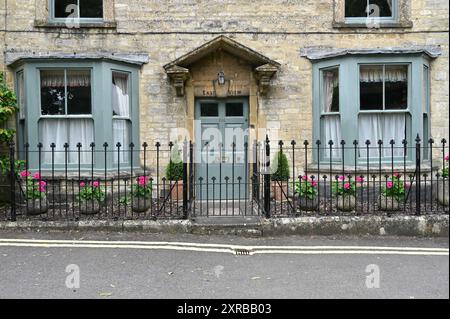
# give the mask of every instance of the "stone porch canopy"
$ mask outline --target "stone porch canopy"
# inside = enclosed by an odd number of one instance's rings
[[[208,56],[218,50],[222,50],[247,62],[252,68],[259,87],[259,92],[262,94],[266,93],[271,79],[276,73],[280,67],[279,63],[225,36],[219,36],[164,66],[165,71],[171,80],[176,90],[178,96],[185,96],[185,83],[191,76],[189,67],[196,62]]]

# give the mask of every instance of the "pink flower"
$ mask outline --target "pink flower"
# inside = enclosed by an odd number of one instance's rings
[[[92,183],[93,187],[99,187],[100,185],[101,184],[97,181],[95,181]]]
[[[86,186],[85,182],[80,182],[80,187],[82,187],[82,188]]]
[[[392,175],[395,177],[400,178],[401,175],[397,172]]]
[[[42,181],[40,181],[39,184],[41,187],[46,187],[47,183],[48,182]]]
[[[346,183],[345,185],[344,183],[344,187],[346,190],[350,190],[351,188],[351,184],[350,183]]]
[[[39,172],[38,172],[34,174],[33,177],[34,179],[39,180],[41,179],[41,174],[40,176]]]
[[[305,175],[301,178],[305,181],[307,181],[309,179],[307,175]]]
[[[32,174],[28,171],[22,171],[21,173],[20,171],[20,176],[23,178],[30,176]]]
[[[390,181],[389,180],[386,184],[386,185],[388,189],[392,189],[394,185],[394,183]]]
[[[46,191],[45,187],[41,186],[38,188],[39,192],[45,192]]]
[[[363,183],[365,180],[365,178],[360,176],[358,176],[357,178],[356,176],[356,181],[359,183]]]
[[[344,181],[345,180],[345,176],[339,176],[338,180],[339,178],[339,181]]]
[[[448,155],[445,156],[445,161],[449,161],[450,160],[450,156]]]
[[[148,184],[149,177],[147,176],[140,176],[138,180],[138,184],[141,186],[144,186]]]
[[[312,186],[315,187],[319,184],[318,183],[316,180],[312,180],[311,183]]]

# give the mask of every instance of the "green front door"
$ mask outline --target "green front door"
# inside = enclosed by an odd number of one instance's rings
[[[244,99],[218,99],[216,100],[196,100],[196,107],[196,196],[197,200],[241,200],[246,199],[247,195],[248,172],[246,143],[248,142],[248,101]]]

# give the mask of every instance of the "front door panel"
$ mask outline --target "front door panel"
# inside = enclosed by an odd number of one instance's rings
[[[196,199],[201,200],[242,200],[246,198],[248,177],[247,170],[247,154],[245,144],[248,140],[248,104],[246,100],[234,99],[236,100],[220,100],[214,101],[199,100],[196,104],[196,186]]]

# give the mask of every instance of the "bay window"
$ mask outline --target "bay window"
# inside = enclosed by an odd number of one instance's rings
[[[430,137],[429,94],[429,59],[424,55],[415,54],[393,55],[366,55],[342,56],[315,61],[313,67],[314,139],[321,141],[320,161],[328,162],[342,162],[343,158],[346,164],[351,165],[370,163],[388,163],[392,160],[397,161],[413,161],[416,153],[404,148],[403,140],[407,141],[409,146],[414,144],[415,137],[419,135],[425,145]],[[330,153],[329,141],[333,141],[333,149]],[[426,148],[422,159],[428,159]],[[345,141],[345,147],[342,151],[341,140]],[[355,159],[354,141],[357,142]],[[382,141],[381,153],[378,141]],[[369,149],[365,143],[370,142]],[[391,141],[395,142],[391,149]]]
[[[27,155],[30,169],[37,168],[40,164],[42,170],[64,170],[67,164],[67,170],[88,169],[104,170],[105,166],[112,170],[119,165],[123,168],[139,165],[139,156],[134,156],[132,164],[129,144],[133,143],[139,147],[138,81],[140,64],[101,59],[84,59],[80,61],[72,59],[35,59],[24,60],[16,71],[16,87],[19,103],[18,121],[19,127],[17,136],[20,156],[24,159]],[[105,158],[104,143],[107,144],[107,153]],[[25,144],[29,144],[28,153],[25,152]],[[94,142],[94,152],[90,145]],[[69,144],[66,153],[65,143]],[[40,151],[37,146],[42,143]],[[120,142],[120,149],[116,146]]]

